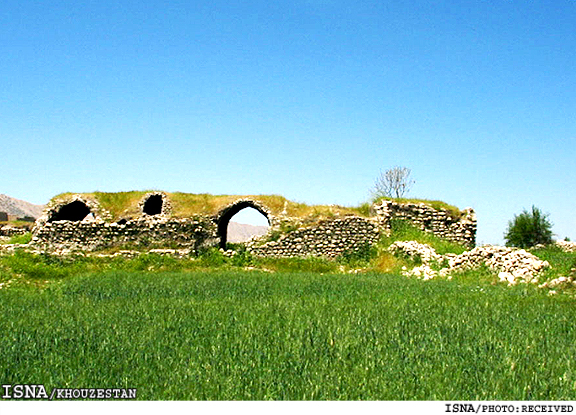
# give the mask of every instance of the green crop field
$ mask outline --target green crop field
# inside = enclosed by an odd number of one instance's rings
[[[0,276],[28,274],[27,281],[0,290],[0,381],[4,384],[42,384],[46,387],[117,388],[137,388],[137,399],[152,400],[576,400],[576,304],[571,296],[548,296],[543,291],[524,285],[510,287],[455,280],[423,281],[377,272],[355,274],[335,273],[245,271],[233,267],[201,269],[202,264],[188,269],[184,262],[110,262],[105,265],[74,263],[40,264],[38,259],[19,255],[1,259]]]

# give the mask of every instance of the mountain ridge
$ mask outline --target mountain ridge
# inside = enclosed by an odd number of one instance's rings
[[[44,209],[45,205],[37,205],[5,195],[6,194],[0,194],[0,212],[4,212],[11,216],[15,216],[21,218],[28,216],[37,219],[42,213]]]
[[[245,242],[252,238],[253,236],[266,234],[268,230],[268,226],[258,226],[254,225],[246,224],[230,221],[228,225],[227,234],[227,241],[229,242],[236,243]]]

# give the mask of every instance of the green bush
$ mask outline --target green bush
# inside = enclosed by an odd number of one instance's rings
[[[377,247],[372,245],[368,243],[365,243],[355,250],[351,249],[346,251],[338,258],[338,262],[345,265],[352,266],[367,266],[372,260],[376,258],[378,251]]]
[[[234,251],[234,255],[228,258],[228,263],[234,266],[240,267],[253,266],[253,258],[250,252],[246,248],[245,244],[239,243],[227,243],[227,249]]]
[[[512,246],[522,248],[528,248],[540,244],[549,245],[552,241],[552,233],[551,229],[552,225],[548,218],[548,214],[545,214],[539,209],[532,205],[532,211],[523,210],[521,214],[515,216],[513,220],[509,221],[507,230],[504,236],[506,242],[506,246]]]

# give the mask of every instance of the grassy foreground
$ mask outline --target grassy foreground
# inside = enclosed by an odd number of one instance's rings
[[[354,274],[244,271],[234,270],[199,271],[185,269],[153,272],[111,265],[109,269],[90,273],[84,269],[62,275],[36,276],[50,279],[48,284],[14,286],[0,291],[0,381],[4,384],[43,384],[47,387],[138,387],[138,398],[148,400],[435,400],[576,400],[576,308],[571,297],[550,297],[531,287],[480,286],[469,282],[443,281],[419,281],[382,273]],[[75,266],[63,264],[62,270]]]

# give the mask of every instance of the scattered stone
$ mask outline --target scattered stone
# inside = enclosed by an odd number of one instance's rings
[[[401,253],[405,254],[413,260],[418,259],[427,264],[433,262],[444,262],[444,256],[437,254],[435,250],[428,245],[419,243],[415,241],[397,241],[391,245],[388,249],[393,255],[397,255]]]
[[[563,240],[558,240],[557,242],[556,240],[556,245],[560,247],[564,252],[576,252],[576,242],[565,241]]]
[[[18,227],[9,225],[5,225],[1,227],[0,228],[0,237],[4,237],[9,238],[13,236],[22,235],[26,234],[27,233],[31,230],[27,227]]]
[[[507,247],[487,245],[485,246],[477,247],[470,251],[467,251],[449,260],[449,267],[451,271],[475,268],[483,264],[499,272],[499,277],[501,281],[507,281],[511,286],[519,282],[538,283],[538,273],[550,266],[548,262],[540,260],[539,258],[523,249]]]
[[[413,276],[427,280],[438,276],[447,277],[458,271],[477,268],[483,264],[498,272],[499,279],[506,282],[510,285],[514,285],[520,282],[527,283],[538,283],[538,273],[549,267],[549,263],[522,249],[488,245],[474,248],[459,255],[441,256],[430,246],[413,241],[396,242],[390,246],[389,251],[395,255],[403,253],[413,259],[419,257],[423,264],[410,270],[402,270],[403,275]],[[430,266],[435,264],[439,265],[448,264],[438,271]]]
[[[547,288],[551,289],[560,287],[563,288],[572,288],[576,287],[576,282],[573,277],[569,276],[570,277],[561,276],[557,278],[543,283],[539,285],[539,288]]]
[[[427,280],[434,278],[438,275],[438,272],[434,270],[427,264],[422,265],[414,268],[410,271],[407,272],[403,275],[410,276],[414,276],[420,279]]]

